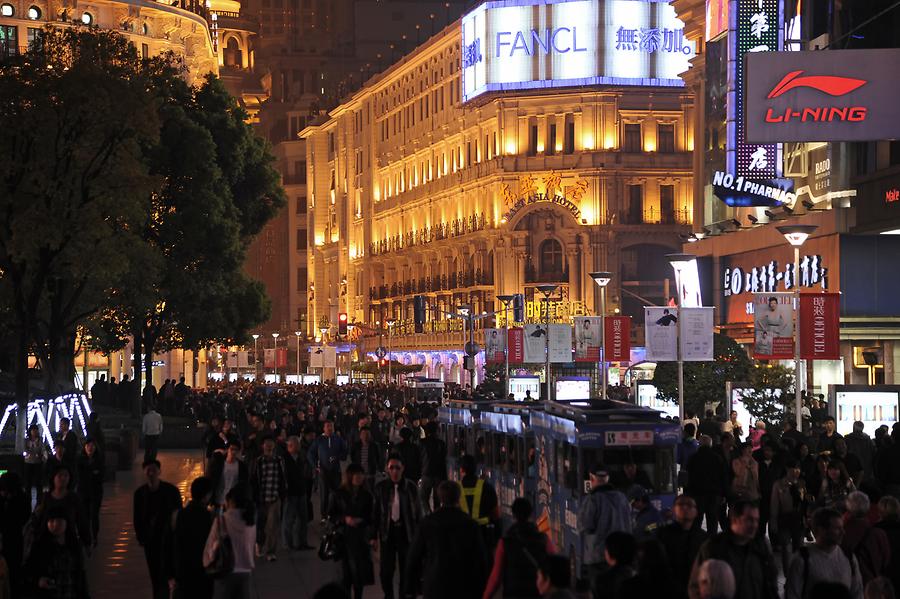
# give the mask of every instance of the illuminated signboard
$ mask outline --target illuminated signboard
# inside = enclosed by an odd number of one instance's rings
[[[873,50],[836,50],[782,53],[764,52],[747,56],[746,115],[746,140],[762,143],[776,141],[792,142],[859,141],[894,139],[900,138],[900,106],[896,101],[900,88],[896,74],[900,69],[900,49],[877,49]]]
[[[695,46],[684,37],[684,25],[676,16],[674,8],[662,0],[490,0],[462,17],[462,100],[468,101],[486,92],[523,89],[534,89],[605,84],[683,87],[679,73],[687,71]]]

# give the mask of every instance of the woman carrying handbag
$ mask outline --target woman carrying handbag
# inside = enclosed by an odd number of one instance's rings
[[[256,538],[256,516],[255,507],[250,497],[249,485],[245,482],[240,482],[226,494],[226,512],[215,520],[209,534],[204,551],[203,564],[207,571],[214,579],[214,599],[251,599],[251,585],[250,576],[254,566],[254,546]]]

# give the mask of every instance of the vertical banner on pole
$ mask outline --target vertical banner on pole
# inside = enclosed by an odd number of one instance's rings
[[[524,327],[524,363],[544,363],[545,359],[546,327],[542,324],[526,324]]]
[[[265,348],[264,351],[264,368],[268,369],[271,368],[275,368],[276,360],[276,350],[273,348]]]
[[[801,293],[800,298],[800,340],[801,358],[805,360],[840,360],[840,293]]]
[[[509,331],[509,362],[512,364],[519,364],[524,362],[524,349],[523,328],[511,328]]]
[[[680,311],[681,325],[681,352],[683,361],[713,361],[714,357],[713,342],[714,316],[714,307],[695,307],[687,308],[683,307]]]
[[[548,345],[549,359],[551,363],[570,363],[573,361],[572,352],[572,326],[567,324],[549,324],[549,343]]]
[[[574,317],[575,357],[575,362],[588,362],[595,363],[600,360],[601,332],[601,317]]]
[[[332,346],[325,346],[323,349],[323,355],[322,359],[324,368],[336,368],[336,347]]]
[[[324,352],[322,346],[315,346],[310,348],[310,368],[323,368],[323,358]]]
[[[754,321],[754,358],[760,360],[788,360],[794,358],[793,327],[793,293],[776,292],[778,293],[753,293]]]
[[[504,363],[505,359],[505,353],[504,353],[506,342],[504,329],[490,328],[486,328],[484,333],[485,337],[485,359],[486,363]]]
[[[678,333],[677,328],[678,312],[677,308],[667,307],[645,307],[645,332],[646,360],[655,362],[666,361],[677,361],[677,341]]]
[[[605,326],[605,338],[606,362],[629,362],[631,358],[630,355],[630,342],[631,318],[627,316],[613,316],[606,317]]]

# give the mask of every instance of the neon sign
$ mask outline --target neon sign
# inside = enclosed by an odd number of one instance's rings
[[[513,40],[509,42],[507,38],[513,35],[513,31],[505,31],[497,32],[495,44],[497,58],[501,58],[505,52],[504,47],[510,46],[508,57],[514,57],[518,51],[530,57],[540,50],[546,55],[552,52],[563,54],[570,52],[587,52],[587,47],[578,47],[577,36],[577,27],[571,27],[558,27],[554,29],[546,28],[543,33],[533,29],[529,32],[517,31]],[[565,45],[560,47],[560,43]],[[566,34],[560,37],[562,33]]]
[[[81,431],[83,437],[87,437],[87,422],[92,411],[87,396],[83,393],[76,392],[62,395],[51,400],[39,399],[30,400],[27,406],[26,430],[22,432],[23,436],[27,435],[27,429],[33,425],[37,425],[44,441],[52,452],[54,449],[54,434],[59,431],[61,418],[68,418],[73,428],[78,427]],[[11,419],[15,422],[17,411],[17,403],[12,403],[7,406],[0,420],[0,436],[4,432]]]

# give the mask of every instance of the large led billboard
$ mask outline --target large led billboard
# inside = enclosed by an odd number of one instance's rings
[[[684,24],[677,18],[673,7],[665,1],[641,0],[490,0],[462,17],[462,100],[468,101],[486,92],[591,85],[684,86],[679,74],[687,70],[695,46],[684,37]]]

